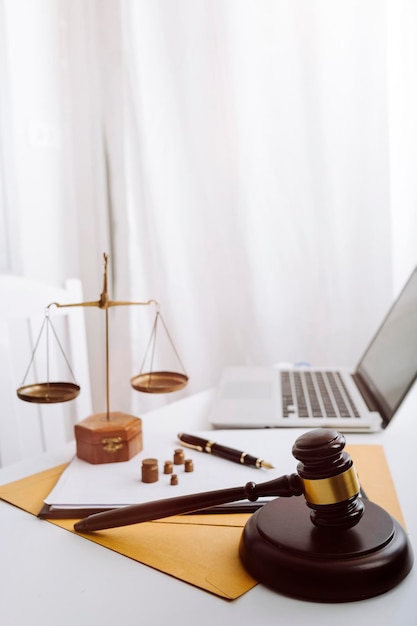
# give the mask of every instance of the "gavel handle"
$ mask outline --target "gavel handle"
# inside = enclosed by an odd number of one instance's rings
[[[91,515],[75,523],[74,529],[79,532],[87,532],[129,525],[163,518],[175,515],[193,512],[221,504],[246,499],[256,501],[258,497],[271,496],[289,497],[295,495],[301,495],[303,491],[302,481],[296,473],[256,485],[252,481],[241,487],[211,491],[155,501],[121,508]]]

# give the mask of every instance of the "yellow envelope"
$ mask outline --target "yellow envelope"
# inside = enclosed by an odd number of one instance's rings
[[[246,572],[239,559],[238,548],[243,528],[248,518],[248,514],[201,514],[189,516],[176,516],[156,521],[100,531],[83,536],[88,539],[138,561],[226,599],[236,599],[258,583]],[[368,497],[386,510],[405,527],[403,517],[382,446],[364,445],[346,446],[353,460],[363,487]],[[0,487],[0,498],[37,516],[43,503],[66,466],[62,465],[9,484]],[[47,520],[73,533],[74,520]]]
[[[84,535],[88,539],[147,565],[227,599],[235,599],[257,584],[241,565],[238,554],[238,547],[242,530],[249,516],[248,514],[211,515],[175,516],[162,521],[150,522]],[[0,487],[0,498],[36,516],[41,508],[44,500],[58,480],[66,465],[59,466]],[[48,520],[49,522],[72,532],[75,520]]]

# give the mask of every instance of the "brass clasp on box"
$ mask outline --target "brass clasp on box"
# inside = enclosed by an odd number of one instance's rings
[[[122,437],[118,436],[119,437],[114,437],[104,438],[100,441],[103,445],[103,449],[107,452],[113,453],[117,451],[123,447]]]

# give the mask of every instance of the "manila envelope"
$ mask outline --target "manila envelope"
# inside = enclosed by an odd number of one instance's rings
[[[100,531],[80,536],[193,585],[229,600],[240,597],[258,583],[246,571],[240,561],[238,552],[241,533],[250,514],[199,514],[176,516],[156,521]],[[354,462],[362,486],[368,498],[378,504],[386,510],[405,527],[401,510],[382,446],[374,445],[351,445],[346,447]],[[0,498],[34,515],[38,514],[45,499],[67,465],[62,465],[0,487]],[[73,533],[74,520],[54,520],[47,521]]]

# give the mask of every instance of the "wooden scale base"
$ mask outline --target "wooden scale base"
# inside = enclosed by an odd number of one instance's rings
[[[360,600],[382,594],[400,583],[410,571],[413,563],[412,551],[405,533],[400,524],[383,509],[371,502],[365,501],[365,510],[362,518],[356,526],[347,530],[330,530],[315,527],[310,520],[310,511],[303,498],[277,498],[254,513],[245,526],[240,545],[240,557],[245,567],[257,580],[276,591],[300,599],[322,602],[347,602]]]
[[[121,462],[128,461],[143,449],[142,432],[142,422],[140,418],[121,412],[105,412],[91,415],[75,425],[74,429],[76,442],[77,457],[92,464],[99,464]]]

